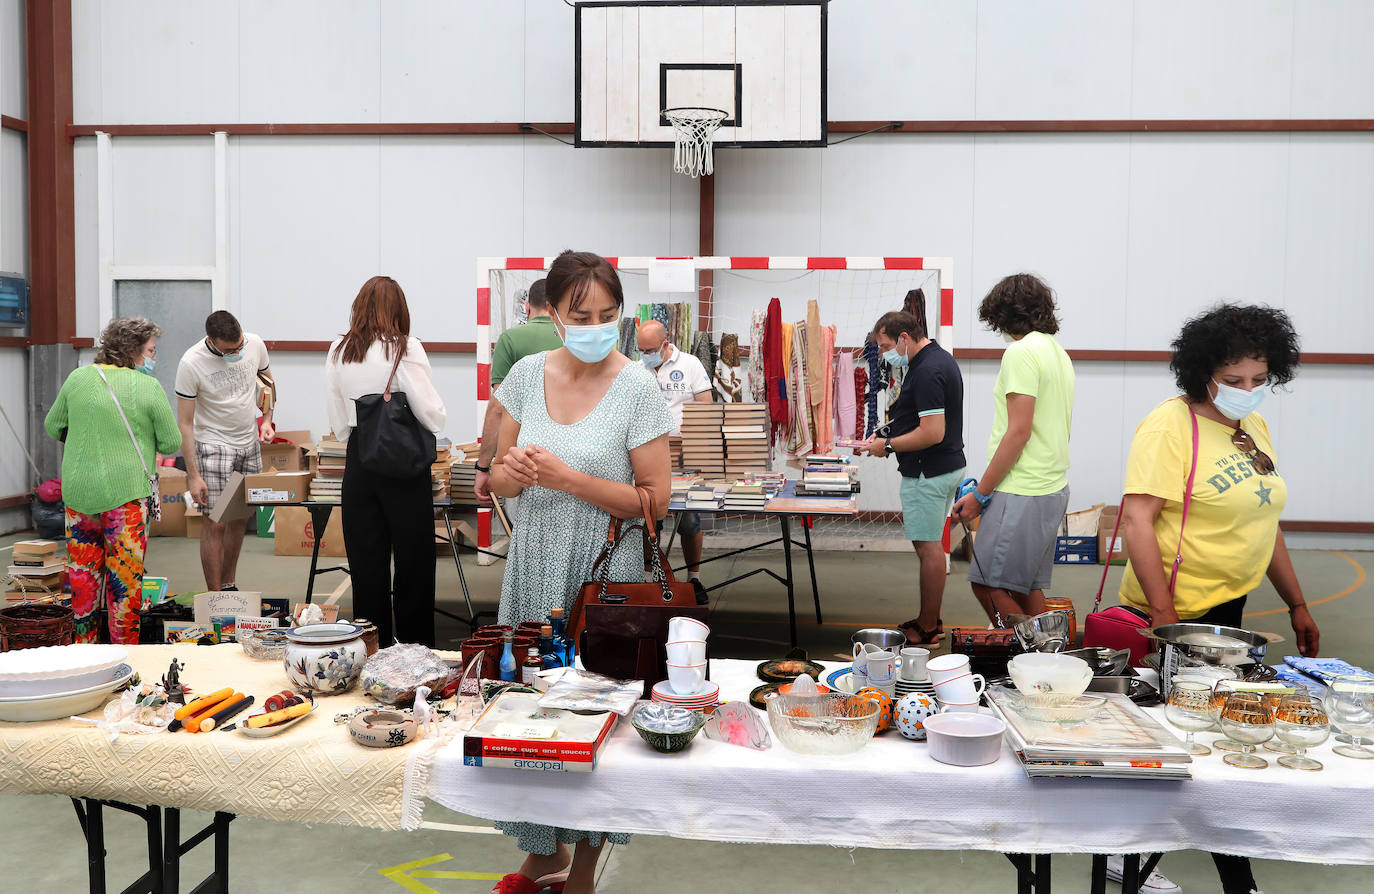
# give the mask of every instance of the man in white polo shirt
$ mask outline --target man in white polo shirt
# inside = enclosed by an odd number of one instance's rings
[[[645,366],[655,372],[661,392],[673,416],[674,424],[673,435],[680,435],[684,404],[688,402],[712,403],[712,384],[703,365],[696,356],[682,351],[668,341],[666,328],[661,322],[650,320],[638,326],[637,343]],[[683,512],[677,530],[681,538],[684,558],[699,601],[704,602],[704,593],[699,577],[699,566],[704,545],[699,513]]]
[[[270,411],[258,422],[259,373],[270,383],[269,358],[262,338],[243,331],[235,317],[227,311],[215,311],[206,320],[206,337],[185,352],[178,367],[175,385],[178,401],[178,419],[191,496],[205,512],[200,551],[206,586],[212,590],[236,590],[236,568],[245,532],[244,522],[214,523],[208,515],[234,471],[245,475],[262,471],[259,442],[270,443],[275,435]]]

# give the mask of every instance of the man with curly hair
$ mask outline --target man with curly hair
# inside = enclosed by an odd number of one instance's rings
[[[189,489],[193,498],[206,512],[214,505],[233,471],[247,475],[262,471],[259,443],[272,443],[275,433],[270,411],[258,422],[259,375],[270,381],[268,352],[260,336],[244,332],[234,315],[222,310],[211,313],[205,323],[206,337],[187,350],[180,360],[175,383],[178,424],[182,434]],[[210,590],[236,590],[236,568],[245,531],[242,522],[216,523],[207,516],[204,520],[200,549],[204,578]]]
[[[1034,615],[1044,610],[1044,590],[1050,585],[1056,533],[1068,505],[1069,442],[1076,376],[1069,357],[1053,336],[1060,328],[1052,289],[1038,277],[1024,273],[1005,277],[991,289],[980,305],[979,318],[1008,341],[994,389],[994,422],[988,448],[988,462],[975,491],[956,502],[954,516],[968,522],[982,515],[969,574],[972,590],[991,620],[1016,613]]]

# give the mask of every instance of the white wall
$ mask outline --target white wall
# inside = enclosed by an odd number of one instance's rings
[[[27,275],[28,265],[26,155],[26,142],[23,133],[3,129],[0,133],[0,270]],[[24,41],[24,0],[0,0],[0,113],[21,119],[27,117]],[[21,348],[0,348],[0,401],[22,438],[27,438],[27,352]],[[31,476],[24,456],[7,426],[0,426],[0,497],[27,492],[31,483]],[[28,525],[27,510],[0,510],[0,534]],[[0,329],[0,335],[22,335],[26,330]]]
[[[717,155],[716,250],[717,254],[949,254],[956,264],[956,347],[998,346],[975,322],[976,302],[999,277],[1025,268],[1043,274],[1060,293],[1066,347],[1162,350],[1186,317],[1220,298],[1272,303],[1292,312],[1308,352],[1368,352],[1374,325],[1374,139],[1367,134],[879,135],[822,150],[724,150]],[[472,265],[478,255],[550,254],[570,244],[616,254],[690,254],[696,250],[696,183],[671,174],[663,150],[577,150],[534,137],[247,137],[230,139],[228,301],[248,327],[272,339],[328,339],[339,332],[358,284],[379,270],[397,277],[410,297],[417,334],[429,342],[473,339]],[[830,119],[1374,118],[1373,4],[1357,0],[1183,2],[843,0],[830,8]],[[76,120],[80,123],[387,121],[567,121],[572,119],[572,11],[559,0],[464,2],[157,2],[75,0],[73,5]],[[116,263],[204,264],[213,243],[210,137],[114,140]],[[1307,431],[1341,432],[1357,443],[1370,428],[1348,409],[1374,402],[1374,382],[1367,367],[1307,366],[1289,389],[1266,403],[1290,486],[1289,518],[1374,521],[1374,470],[1352,465],[1341,489],[1327,484],[1329,438],[1308,438]],[[1071,478],[1075,506],[1114,500],[1135,422],[1174,389],[1163,365],[1081,363]],[[93,141],[77,145],[78,322],[85,336],[97,326]],[[276,357],[284,425],[322,430],[319,354]],[[970,470],[983,465],[995,362],[966,363]],[[471,357],[435,356],[455,438],[469,438],[474,377]]]

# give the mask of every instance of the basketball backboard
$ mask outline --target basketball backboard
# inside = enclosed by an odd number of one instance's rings
[[[662,110],[688,106],[714,107],[728,113],[714,138],[715,146],[824,146],[826,142],[826,45],[828,0],[775,0],[771,2],[741,2],[737,0],[645,0],[641,2],[578,2],[576,6],[576,97],[575,142],[578,146],[673,146],[673,131]]]

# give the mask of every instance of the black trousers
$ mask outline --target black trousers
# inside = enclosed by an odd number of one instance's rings
[[[1247,894],[1258,887],[1254,878],[1249,858],[1215,853],[1210,854],[1216,866],[1224,894]],[[1241,596],[1236,599],[1217,605],[1203,615],[1185,623],[1198,623],[1241,628],[1244,608],[1247,597]]]
[[[381,647],[397,642],[418,643],[431,647],[435,646],[435,548],[433,499],[429,471],[410,479],[389,478],[364,470],[355,457],[354,442],[350,440],[341,497],[342,526],[352,580],[354,614],[376,623]]]

